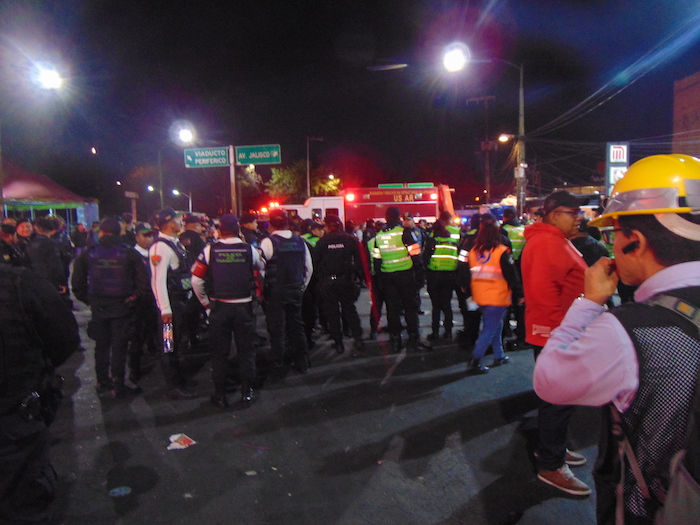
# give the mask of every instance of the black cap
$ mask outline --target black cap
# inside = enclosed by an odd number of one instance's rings
[[[551,194],[546,198],[542,207],[542,211],[543,215],[547,215],[560,206],[567,207],[577,208],[586,203],[588,198],[582,197],[577,197],[573,194],[564,190],[560,190]]]
[[[410,218],[408,219],[412,219],[414,218],[413,214],[409,212],[405,212],[403,215],[404,220],[405,219]]]
[[[250,223],[254,221],[258,218],[256,213],[250,212],[246,212],[241,214],[240,222],[241,224],[245,224]]]
[[[154,215],[154,220],[159,227],[161,227],[172,220],[183,215],[184,214],[180,212],[176,212],[172,207],[167,207],[163,209],[156,211]]]
[[[392,207],[388,207],[385,214],[385,218],[389,221],[393,221],[398,220],[401,215],[399,208],[394,206],[390,206]]]
[[[149,223],[145,222],[141,222],[136,225],[135,229],[135,233],[139,234],[147,234],[157,231],[152,228],[152,227]]]
[[[269,212],[269,221],[272,226],[277,229],[281,229],[288,226],[288,218],[286,212],[282,209],[277,208]]]
[[[239,222],[236,216],[232,214],[226,214],[219,217],[220,227],[221,230],[232,233],[235,233],[239,231]]]
[[[16,227],[10,224],[2,224],[0,227],[3,233],[10,235],[16,233]]]
[[[119,219],[105,219],[100,225],[99,230],[107,234],[116,235],[121,235],[121,225]]]
[[[203,221],[200,217],[193,214],[189,214],[184,217],[184,223],[187,224],[200,223]]]
[[[342,222],[339,217],[339,216],[332,214],[327,214],[324,220],[325,224],[329,225],[332,224],[336,224],[342,226]]]

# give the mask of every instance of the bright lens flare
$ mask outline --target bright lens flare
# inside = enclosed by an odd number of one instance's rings
[[[60,89],[63,83],[63,80],[58,72],[52,69],[40,68],[38,78],[40,83],[43,88],[48,89]]]
[[[462,70],[466,65],[470,58],[469,50],[466,45],[459,43],[449,45],[443,55],[443,65],[448,72],[456,72]]]

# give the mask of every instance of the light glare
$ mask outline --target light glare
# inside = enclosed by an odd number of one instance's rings
[[[46,89],[60,89],[63,83],[63,80],[58,72],[52,69],[39,68],[39,81],[42,87]]]
[[[443,65],[448,72],[456,72],[462,70],[466,65],[470,58],[469,50],[466,45],[459,43],[449,45],[443,55]]]

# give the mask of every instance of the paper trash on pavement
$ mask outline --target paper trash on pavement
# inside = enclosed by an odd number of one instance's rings
[[[194,440],[182,433],[177,434],[171,435],[169,439],[171,443],[170,443],[167,448],[169,450],[184,449],[197,443]]]

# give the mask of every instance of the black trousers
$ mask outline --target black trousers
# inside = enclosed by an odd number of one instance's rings
[[[540,400],[538,412],[538,441],[536,447],[538,454],[536,464],[538,470],[555,470],[565,465],[566,451],[566,445],[569,423],[575,407],[568,405],[556,405]],[[543,347],[533,347],[536,360]]]
[[[48,429],[42,421],[25,421],[16,413],[0,416],[0,491],[0,523],[49,523],[49,507],[53,500],[57,477],[49,458],[49,448],[50,438]]]
[[[402,311],[405,317],[409,339],[417,339],[419,335],[419,306],[416,297],[417,284],[411,270],[401,271],[381,274],[381,284],[387,307],[388,329],[391,337],[398,337],[401,332],[401,317]]]
[[[308,353],[308,349],[301,312],[303,292],[302,286],[272,286],[265,290],[265,298],[267,302],[266,313],[267,328],[270,338],[271,356],[274,366],[282,366],[286,361],[304,358]],[[286,346],[286,339],[291,346],[288,352]]]
[[[432,308],[432,320],[431,325],[433,334],[438,334],[440,325],[441,313],[444,319],[444,327],[446,332],[451,332],[453,327],[452,294],[456,284],[456,276],[454,271],[427,271],[427,290],[431,300]]]
[[[212,370],[212,379],[217,394],[224,394],[226,381],[229,369],[229,355],[232,341],[235,337],[236,350],[239,361],[241,382],[251,384],[256,378],[256,353],[253,341],[253,335],[255,327],[255,317],[253,311],[253,302],[241,303],[226,303],[212,300],[209,321],[209,331],[211,342]]]
[[[331,338],[336,342],[342,341],[343,333],[341,321],[341,309],[343,319],[347,324],[353,338],[357,340],[361,339],[362,333],[359,316],[355,305],[360,293],[360,286],[348,279],[333,279],[327,276],[319,276],[318,289],[324,311],[327,317],[328,327]]]
[[[133,334],[133,318],[131,313],[122,308],[118,309],[125,312],[122,316],[112,316],[110,307],[100,307],[93,305],[91,322],[91,335],[95,340],[95,370],[98,383],[104,384],[111,378],[124,381],[126,362],[129,342]]]

